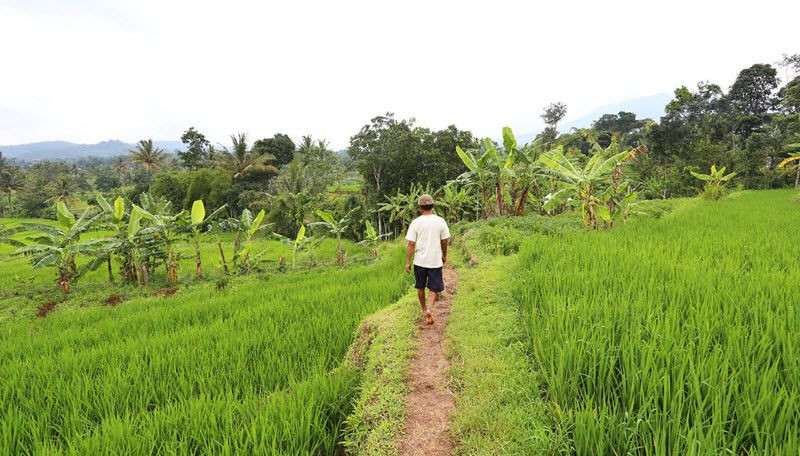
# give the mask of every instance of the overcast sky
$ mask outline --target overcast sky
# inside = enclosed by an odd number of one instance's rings
[[[561,100],[569,106],[568,121],[607,103],[673,90],[706,79],[728,88],[740,69],[758,62],[775,63],[783,53],[800,53],[800,1],[567,1],[528,2],[484,1],[319,1],[31,0],[0,0],[0,145],[59,139],[92,144],[101,140],[178,139],[182,131],[192,125],[216,142],[226,142],[229,133],[243,131],[258,139],[282,131],[295,138],[307,133],[330,140],[335,148],[344,148],[352,135],[373,116],[389,111],[435,129],[454,124],[483,136],[496,136],[504,124],[521,133],[539,130],[541,109],[550,101]]]

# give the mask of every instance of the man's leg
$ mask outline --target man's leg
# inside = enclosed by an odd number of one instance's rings
[[[428,301],[430,304],[430,309],[433,310],[435,304],[438,296],[438,292],[431,290],[429,292]]]
[[[427,285],[430,291],[429,296],[430,307],[432,310],[440,293],[444,290],[444,286],[442,268],[429,269]]]
[[[421,289],[417,289],[418,293],[418,296],[419,300],[423,313],[427,312],[426,299],[425,294],[425,290],[426,289],[422,288]]]
[[[429,285],[429,269],[414,265],[415,281],[415,287],[418,291],[418,296],[422,310],[425,316],[427,324],[430,325],[434,324],[434,320],[430,311],[426,305],[425,294],[425,290]],[[430,302],[433,306],[433,301]]]

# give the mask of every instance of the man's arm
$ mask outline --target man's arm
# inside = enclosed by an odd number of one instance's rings
[[[441,248],[442,254],[442,260],[443,264],[446,264],[447,258],[447,253],[449,237],[448,239],[444,239],[440,241]]]
[[[407,253],[407,260],[406,264],[405,269],[407,273],[410,272],[412,259],[413,255],[415,251],[415,242],[411,241],[408,242]]]

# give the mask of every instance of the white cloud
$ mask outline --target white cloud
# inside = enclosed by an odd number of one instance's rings
[[[453,123],[482,135],[495,135],[504,124],[523,132],[538,129],[542,106],[557,99],[569,104],[568,121],[605,103],[662,92],[707,79],[728,87],[739,70],[754,63],[775,61],[782,53],[800,53],[800,43],[794,22],[800,13],[800,2],[769,0],[753,3],[678,1],[555,2],[379,1],[307,1],[300,2],[98,1],[16,0],[0,4],[0,144],[56,139],[90,142],[111,138],[133,141],[146,137],[173,139],[192,124],[215,141],[226,141],[228,133],[247,130],[253,138],[285,132],[295,137],[308,133],[330,139],[335,147],[344,147],[349,137],[373,116],[390,110],[401,116],[415,116],[421,124],[436,128]]]

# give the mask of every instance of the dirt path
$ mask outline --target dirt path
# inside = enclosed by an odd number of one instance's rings
[[[435,322],[434,326],[427,326],[421,316],[418,324],[420,344],[415,355],[412,368],[412,375],[409,385],[412,390],[406,397],[405,402],[407,413],[404,430],[399,447],[401,456],[414,455],[441,456],[453,454],[453,445],[449,431],[450,412],[453,406],[453,398],[448,388],[449,378],[446,370],[451,366],[444,353],[444,335],[450,313],[452,296],[457,290],[457,276],[454,270],[448,267],[444,269],[445,293],[441,300],[437,300],[432,312]]]

